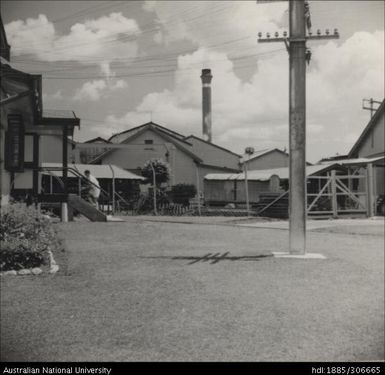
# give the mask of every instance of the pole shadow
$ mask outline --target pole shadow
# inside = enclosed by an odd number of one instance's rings
[[[222,261],[259,261],[265,258],[273,257],[273,254],[265,254],[253,256],[231,256],[229,251],[224,253],[208,253],[204,255],[196,256],[142,256],[139,258],[152,259],[158,259],[181,260],[186,260],[191,261],[186,265],[191,265],[200,262],[205,263],[203,262],[208,262],[208,264],[216,264]]]

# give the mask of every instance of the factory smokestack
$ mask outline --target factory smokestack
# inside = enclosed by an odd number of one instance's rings
[[[211,83],[212,77],[210,69],[202,69],[202,73],[201,77],[202,83],[202,115],[203,135],[203,139],[209,142],[213,141],[212,140],[212,136],[211,115]]]

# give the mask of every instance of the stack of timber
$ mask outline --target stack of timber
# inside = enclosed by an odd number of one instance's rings
[[[287,219],[289,216],[289,197],[287,192],[283,194],[281,193],[261,193],[260,196],[259,202],[253,205],[253,209],[255,209],[258,216],[273,218],[278,218]]]

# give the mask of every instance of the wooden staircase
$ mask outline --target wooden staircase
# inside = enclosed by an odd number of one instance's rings
[[[78,196],[74,194],[69,194],[68,197],[68,206],[73,209],[78,211],[80,213],[86,217],[91,221],[106,222],[107,220],[107,215],[104,214],[91,204],[86,201]]]
[[[258,216],[287,219],[289,216],[289,200],[288,193],[284,194],[280,193],[261,193],[259,202],[253,205],[253,209],[255,209]]]

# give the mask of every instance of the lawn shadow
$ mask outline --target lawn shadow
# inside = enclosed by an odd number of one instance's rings
[[[272,257],[272,254],[251,256],[229,256],[230,252],[221,253],[219,252],[217,253],[208,253],[202,256],[141,256],[140,258],[155,259],[159,259],[182,260],[187,260],[191,261],[186,265],[191,265],[200,262],[207,262],[210,264],[215,264],[221,261],[259,261],[264,258]]]

